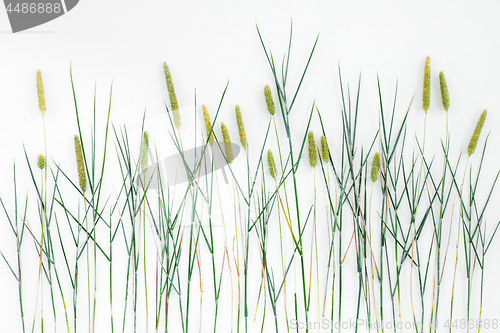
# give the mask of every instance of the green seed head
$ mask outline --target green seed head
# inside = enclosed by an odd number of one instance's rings
[[[483,126],[486,118],[487,112],[486,108],[481,115],[479,119],[471,139],[469,144],[468,147],[468,155],[471,156],[474,152],[476,148],[481,132]]]
[[[242,146],[246,151],[247,147],[247,140],[244,125],[241,114],[239,105],[236,105],[235,109],[236,111],[236,117],[238,128],[240,138],[240,142]]]
[[[205,104],[203,104],[202,107],[204,120],[207,133],[208,136],[211,131],[212,126],[209,114],[207,108]],[[208,140],[211,145],[213,145],[214,141],[214,137],[213,133],[211,133]]]
[[[85,193],[87,184],[84,162],[83,153],[81,143],[79,138],[76,134],[74,137],[75,151],[78,170],[79,180],[80,189],[81,189],[83,193]]]
[[[42,170],[45,168],[46,164],[46,160],[43,154],[40,154],[38,157],[38,159],[37,164],[41,171]]]
[[[266,85],[264,89],[264,93],[268,110],[271,116],[275,114],[275,107],[273,99],[271,92],[270,86],[268,85]]]
[[[446,111],[448,111],[450,104],[449,100],[449,96],[448,89],[445,77],[442,71],[441,71],[439,75],[440,83],[440,87],[442,100],[443,106]]]
[[[169,97],[171,105],[172,110],[175,110],[179,108],[178,105],[174,87],[171,75],[169,69],[168,65],[164,61],[164,70],[167,87],[169,93]]]
[[[141,159],[140,157],[141,165],[141,171],[143,171],[148,168],[148,161],[149,141],[149,134],[146,130],[143,135],[143,138],[141,146]]]
[[[309,155],[309,159],[311,167],[315,168],[317,161],[317,155],[314,137],[312,130],[308,134],[308,141]]]
[[[328,162],[330,161],[330,155],[327,141],[325,136],[322,136],[321,139],[321,147],[322,157],[323,161]]]
[[[165,62],[164,63],[164,70],[167,87],[169,93],[169,97],[173,114],[173,116],[174,124],[176,128],[180,128],[181,124],[181,119],[177,100],[173,83],[169,68]]]
[[[221,123],[221,128],[223,139],[225,146],[225,150],[227,161],[231,164],[234,159],[233,154],[232,147],[228,131],[224,123]]]
[[[37,89],[39,105],[40,113],[41,111],[42,115],[43,117],[46,111],[46,107],[44,89],[41,71],[37,69]]]
[[[271,176],[275,179],[276,179],[276,167],[273,155],[271,150],[269,148],[268,153],[268,155],[267,155],[269,171]]]
[[[372,182],[375,182],[378,178],[378,176],[380,168],[380,163],[379,154],[378,152],[374,154],[371,171],[371,178]]]
[[[430,104],[430,87],[431,73],[430,62],[430,58],[431,57],[427,56],[425,64],[424,74],[423,93],[423,109],[426,113],[428,111]]]

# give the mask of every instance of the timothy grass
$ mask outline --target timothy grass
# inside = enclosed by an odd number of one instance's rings
[[[104,123],[97,122],[97,90],[94,86],[94,105],[90,113],[81,111],[71,68],[70,77],[75,115],[74,157],[70,166],[58,163],[48,153],[45,126],[47,106],[41,72],[36,75],[38,103],[44,129],[44,151],[38,157],[25,151],[26,170],[35,197],[21,199],[18,166],[13,167],[13,194],[2,186],[0,201],[13,240],[11,252],[0,253],[17,291],[19,319],[23,331],[64,331],[158,332],[179,330],[183,332],[314,331],[316,327],[294,325],[326,319],[338,323],[355,320],[354,332],[362,332],[361,319],[377,323],[391,323],[393,328],[369,327],[370,332],[398,331],[395,327],[406,321],[414,321],[412,331],[424,332],[417,322],[439,321],[448,316],[452,332],[458,306],[468,319],[484,317],[483,309],[491,286],[486,285],[488,254],[500,225],[492,204],[500,171],[491,180],[486,170],[491,163],[488,144],[486,110],[482,113],[469,142],[463,142],[448,125],[451,93],[443,73],[439,73],[442,108],[431,106],[432,78],[429,56],[425,60],[421,108],[413,113],[413,98],[401,101],[397,81],[389,96],[379,79],[359,77],[355,85],[348,84],[338,66],[338,104],[324,104],[320,96],[302,96],[302,89],[320,37],[312,40],[304,62],[298,70],[292,63],[292,26],[286,50],[278,62],[257,26],[257,36],[271,72],[261,80],[273,82],[256,92],[260,97],[257,108],[226,104],[229,83],[215,99],[199,105],[195,89],[192,113],[184,112],[182,97],[178,101],[170,68],[163,62],[166,124],[160,124],[168,133],[186,181],[169,178],[163,143],[147,125],[148,113],[144,110],[139,128],[111,124],[112,84]],[[378,128],[365,131],[366,111],[377,108]],[[427,133],[427,117],[430,122],[443,121],[440,133]],[[37,274],[30,274],[23,260],[28,256],[35,258]],[[268,116],[258,132],[248,119]],[[28,282],[40,291],[29,298],[24,289]],[[364,97],[367,89],[377,90],[375,102]],[[225,117],[229,108],[237,127]],[[90,114],[90,130],[81,121]],[[437,153],[425,148],[429,145],[440,145]],[[239,140],[241,157],[232,149]],[[195,144],[194,157],[190,156],[188,144]],[[111,154],[114,159],[116,170],[108,167]],[[416,136],[414,124],[423,125]],[[107,152],[111,141],[115,154]],[[217,160],[219,149],[225,159]],[[345,331],[331,326],[328,331]],[[222,171],[225,182],[218,182]],[[196,122],[203,117],[201,129]],[[440,330],[431,326],[429,332]]]

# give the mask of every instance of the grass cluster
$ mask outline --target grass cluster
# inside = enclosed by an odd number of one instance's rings
[[[37,217],[35,222],[29,216],[28,197],[19,201],[15,165],[13,173],[14,193],[2,188],[0,195],[14,197],[14,207],[0,202],[15,241],[17,257],[10,258],[0,253],[17,286],[22,332],[57,332],[62,325],[68,333],[84,331],[137,332],[250,332],[309,332],[321,327],[328,331],[349,331],[337,323],[355,320],[355,331],[396,332],[402,323],[413,322],[405,331],[438,331],[438,327],[418,324],[447,319],[447,330],[461,331],[455,312],[458,306],[478,331],[496,324],[482,320],[483,297],[489,288],[484,283],[486,257],[500,222],[486,223],[492,195],[500,171],[490,183],[484,197],[480,177],[485,161],[488,137],[480,132],[488,128],[485,111],[481,114],[465,154],[460,153],[466,142],[452,141],[448,126],[450,96],[443,72],[439,77],[443,108],[430,106],[431,80],[430,56],[425,60],[421,111],[424,115],[422,138],[407,133],[412,100],[403,112],[397,106],[397,85],[391,107],[387,107],[377,77],[379,125],[375,133],[359,133],[361,77],[354,92],[343,82],[339,67],[340,109],[310,105],[305,123],[298,129],[292,123],[300,91],[318,42],[316,38],[294,89],[288,83],[292,36],[282,62],[278,65],[257,28],[273,83],[264,87],[260,112],[269,116],[263,137],[246,136],[245,120],[251,118],[244,106],[234,105],[236,129],[219,120],[228,86],[223,90],[216,106],[198,103],[195,95],[193,115],[181,112],[169,66],[163,64],[169,103],[165,103],[169,132],[181,166],[175,177],[167,177],[160,162],[154,136],[144,128],[145,112],[140,133],[130,133],[126,126],[116,127],[110,124],[112,89],[102,134],[97,131],[95,102],[91,130],[83,129],[71,70],[70,74],[77,131],[74,137],[76,170],[65,170],[51,159],[47,149],[37,157],[25,156],[35,194]],[[437,154],[430,155],[426,150],[427,114],[435,121],[447,119]],[[45,115],[51,108],[46,104],[41,71],[35,76],[45,136]],[[24,276],[23,255],[37,256],[38,275]],[[120,174],[113,195],[103,192],[108,173]],[[35,303],[27,305],[23,285],[34,282],[37,286]],[[336,124],[324,122],[326,112],[339,114],[340,134],[333,130]],[[194,123],[200,117],[205,125],[189,134],[180,124]],[[465,282],[464,304],[455,301],[459,279]],[[108,159],[114,155],[120,170],[107,171]],[[184,147],[182,137],[194,138],[196,149]],[[229,135],[239,136],[239,156]],[[103,307],[108,309],[105,322],[97,319]],[[108,143],[113,139],[115,155],[108,152]],[[359,320],[369,321],[372,325],[362,327]],[[327,323],[327,329],[313,323]],[[225,182],[218,179],[221,169]],[[182,174],[187,182],[179,183]]]

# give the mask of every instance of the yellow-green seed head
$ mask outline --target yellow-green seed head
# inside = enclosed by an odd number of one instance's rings
[[[141,159],[140,157],[141,165],[141,171],[143,171],[148,168],[148,162],[149,142],[149,134],[146,130],[143,135],[143,138],[141,146]]]
[[[46,104],[45,99],[44,88],[41,71],[37,69],[37,90],[39,106],[40,111],[42,114],[43,117],[46,111]]]
[[[44,155],[42,154],[41,153],[38,157],[37,164],[41,171],[42,170],[45,168],[46,164],[46,160]]]
[[[209,114],[207,108],[205,104],[203,104],[202,107],[204,120],[206,128],[207,133],[207,137],[211,131],[212,126]],[[214,137],[213,133],[211,133],[208,140],[211,145],[213,145],[214,141]]]
[[[479,119],[475,129],[468,146],[468,155],[471,156],[474,152],[476,148],[481,132],[483,126],[486,118],[487,112],[486,108],[481,115]]]
[[[378,178],[378,176],[380,168],[380,161],[379,154],[378,152],[374,154],[371,171],[371,178],[372,182],[375,182]]]
[[[75,149],[78,172],[80,189],[81,189],[83,193],[85,193],[87,184],[84,162],[83,153],[81,143],[79,137],[75,134],[74,139]]]
[[[221,123],[221,128],[223,139],[225,146],[225,152],[227,161],[231,164],[234,159],[233,154],[232,147],[228,131],[224,123]]]
[[[268,164],[270,174],[275,180],[276,178],[276,167],[273,155],[271,150],[269,149],[267,154]]]
[[[309,159],[311,167],[315,167],[317,163],[317,155],[314,137],[312,130],[308,134],[308,141],[309,155]]]
[[[430,58],[431,57],[427,56],[425,64],[424,74],[423,93],[423,109],[426,113],[428,111],[430,104],[430,89],[431,73],[430,62]]]
[[[239,105],[236,105],[235,109],[236,111],[236,117],[238,128],[240,140],[240,142],[242,146],[246,151],[247,147],[247,140],[244,125],[241,114]]]
[[[268,113],[269,111],[270,115],[274,115],[275,113],[275,107],[273,99],[271,92],[270,86],[268,85],[266,85],[264,89],[264,93],[268,110]]]
[[[322,136],[321,139],[321,147],[322,157],[323,161],[328,162],[330,161],[330,156],[328,144],[325,136]]]
[[[169,97],[171,105],[171,109],[174,110],[179,109],[177,100],[173,83],[169,68],[165,61],[164,63],[164,70],[167,87],[169,93]]]
[[[439,75],[440,83],[440,87],[442,100],[443,106],[446,111],[448,111],[450,104],[449,100],[449,96],[448,89],[445,77],[442,71],[441,71]]]

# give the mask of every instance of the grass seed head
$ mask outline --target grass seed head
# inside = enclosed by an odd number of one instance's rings
[[[446,111],[448,111],[450,104],[449,100],[449,96],[448,89],[445,77],[442,71],[441,71],[439,75],[440,85],[441,94],[443,106]]]
[[[141,157],[140,159],[141,163],[141,171],[144,171],[148,166],[148,162],[149,142],[149,132],[145,131],[143,135],[143,138],[141,146],[141,153],[140,151]]]
[[[309,159],[311,167],[315,168],[317,161],[317,155],[315,142],[313,133],[311,130],[308,134],[308,141],[309,155]]]
[[[167,87],[169,93],[169,97],[171,105],[172,110],[179,109],[178,105],[174,87],[170,71],[168,66],[165,61],[164,64],[164,70]]]
[[[209,114],[207,108],[205,104],[203,104],[202,107],[204,120],[207,133],[207,137],[211,131],[212,126]],[[214,138],[213,131],[210,135],[208,140],[211,145],[213,145],[214,141]]]
[[[330,155],[327,141],[325,136],[322,136],[321,139],[321,147],[322,157],[323,161],[328,162],[330,161]]]
[[[428,111],[430,104],[430,89],[431,73],[430,62],[430,58],[431,57],[427,56],[425,64],[424,74],[423,93],[423,109],[426,113]]]
[[[46,164],[46,160],[44,155],[42,154],[41,153],[38,157],[37,164],[40,170],[43,170],[45,168]]]
[[[375,182],[378,178],[380,167],[380,161],[379,154],[378,152],[374,154],[371,171],[371,178],[372,182]]]
[[[468,146],[468,155],[471,156],[474,152],[476,148],[481,132],[483,126],[486,118],[487,112],[486,108],[481,115],[479,119],[475,129]]]
[[[221,128],[225,149],[226,158],[229,163],[233,163],[232,162],[234,159],[231,142],[230,139],[228,131],[224,123],[221,123]]]
[[[275,107],[273,99],[271,92],[270,86],[268,85],[267,84],[264,88],[264,93],[268,110],[271,116],[275,114]]]
[[[77,165],[78,169],[79,181],[80,189],[81,189],[83,193],[85,193],[87,184],[86,176],[85,171],[83,152],[81,144],[79,137],[75,134],[74,139],[75,149]]]
[[[276,167],[273,155],[271,150],[269,149],[267,154],[268,164],[270,174],[275,180],[276,178]]]
[[[241,114],[239,105],[236,105],[235,109],[236,111],[236,117],[238,128],[240,140],[240,142],[242,146],[245,150],[246,152],[247,146],[247,140],[244,125]]]
[[[174,124],[176,128],[180,128],[181,124],[181,120],[180,113],[179,109],[174,109],[173,111],[172,109]]]
[[[172,79],[169,69],[168,65],[164,62],[164,70],[167,87],[169,94],[169,96],[171,107],[173,114],[174,124],[176,128],[180,128],[181,124],[181,120],[179,110],[178,104]]]
[[[46,111],[46,104],[45,99],[44,88],[41,71],[37,69],[37,90],[39,106],[40,111],[42,114],[43,117]]]

